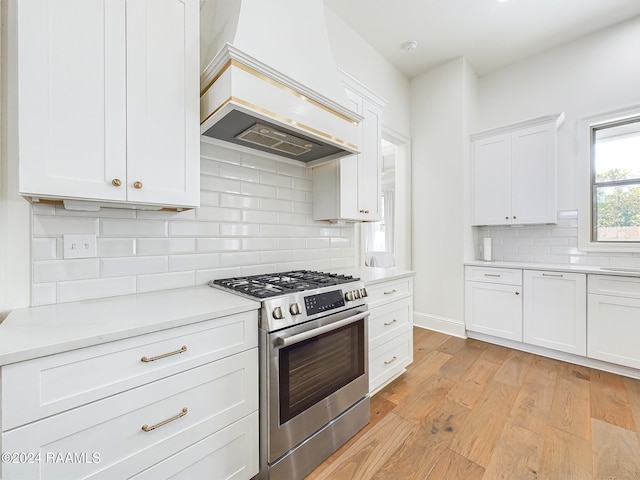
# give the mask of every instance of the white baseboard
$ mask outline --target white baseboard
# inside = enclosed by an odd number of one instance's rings
[[[484,334],[470,331],[467,337],[487,342],[542,356],[600,370],[633,378],[640,379],[640,370],[622,365],[618,365],[599,360],[537,346]]]
[[[466,332],[464,323],[452,319],[419,313],[414,311],[414,325],[420,327],[458,337],[462,338],[466,338]]]

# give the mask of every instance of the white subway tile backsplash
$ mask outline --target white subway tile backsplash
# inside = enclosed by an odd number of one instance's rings
[[[218,223],[208,222],[171,222],[169,225],[169,232],[170,236],[206,237],[217,237],[220,233],[220,226]]]
[[[195,271],[190,271],[186,272],[180,272],[159,274],[143,275],[137,277],[137,293],[164,290],[176,288],[192,287],[196,285],[196,278]]]
[[[290,188],[292,185],[292,178],[287,176],[280,175],[275,173],[267,172],[260,172],[260,183],[270,185],[277,187],[283,187]]]
[[[218,192],[237,193],[241,193],[242,189],[240,180],[227,179],[217,176],[202,175],[200,184],[201,190],[207,191]]]
[[[98,257],[128,257],[136,255],[136,239],[132,238],[121,239],[117,238],[101,238],[97,240],[97,253]]]
[[[251,209],[258,210],[260,207],[260,200],[259,198],[247,196],[230,194],[220,194],[220,207],[231,208],[247,209]]]
[[[276,167],[277,173],[288,176],[301,178],[306,180],[307,171],[306,173],[307,168],[304,166],[296,165],[288,163],[284,161],[278,163]]]
[[[482,238],[491,237],[493,241],[493,252],[495,260],[535,263],[566,264],[574,264],[598,266],[621,265],[633,265],[640,264],[640,255],[621,253],[597,254],[578,250],[577,211],[559,211],[558,216],[558,225],[523,226],[516,228],[505,226],[478,227],[477,232],[478,243],[476,250],[479,255]]]
[[[260,263],[279,263],[288,262],[292,261],[291,251],[287,250],[276,250],[272,251],[260,251]]]
[[[256,169],[230,164],[220,164],[219,175],[225,178],[236,179],[248,182],[254,182],[258,183],[260,180],[260,172]]]
[[[247,182],[242,182],[241,187],[241,193],[245,195],[251,195],[257,197],[276,198],[277,194],[277,190],[276,187],[269,185],[249,183]]]
[[[51,205],[37,204],[32,205],[33,219],[33,278],[32,305],[39,305],[205,284],[211,279],[295,269],[316,269],[323,270],[356,264],[355,227],[352,223],[340,227],[312,221],[312,169],[297,163],[284,162],[223,147],[203,141],[201,145],[201,207],[180,212],[103,208],[98,212],[75,212]],[[97,258],[62,260],[62,236],[68,234],[97,235]]]
[[[194,253],[196,246],[196,238],[140,238],[136,240],[136,249],[137,255],[145,256],[154,255],[164,255],[184,253]]]
[[[57,242],[55,238],[34,238],[32,242],[32,254],[33,260],[55,260],[57,257]]]
[[[67,281],[59,282],[57,288],[57,303],[61,303],[75,301],[131,294],[136,293],[136,277],[114,277],[112,278],[102,278],[83,281]]]
[[[168,233],[167,221],[161,220],[124,219],[109,219],[102,218],[100,221],[100,237],[166,237]]]
[[[169,258],[169,270],[173,272],[175,271],[179,271],[216,268],[220,266],[220,253],[198,253],[200,254],[176,255],[171,255]]]
[[[242,241],[241,239],[231,238],[198,238],[196,241],[196,252],[206,252],[229,251],[236,251],[241,249]]]
[[[260,252],[235,252],[233,253],[220,253],[220,266],[225,267],[244,266],[260,264]]]
[[[277,164],[278,162],[275,160],[246,153],[241,155],[241,165],[246,166],[244,167],[254,168],[263,172],[276,172]]]
[[[273,250],[278,248],[278,240],[274,238],[242,238],[242,250],[254,250],[258,251],[263,250]]]
[[[65,217],[42,215],[34,215],[33,228],[33,236],[38,237],[61,237],[66,234],[93,235],[98,235],[99,231],[99,220],[96,218],[74,217]]]
[[[241,218],[241,214],[240,210],[220,207],[209,207],[203,206],[198,208],[196,216],[198,221],[209,221],[232,222],[239,222]]]
[[[220,236],[240,236],[244,237],[251,236],[256,236],[260,235],[260,224],[220,224]]]
[[[99,260],[95,258],[87,259],[72,259],[62,260],[40,261],[34,262],[33,273],[33,280],[34,284],[52,282],[58,282],[66,280],[71,280],[95,278],[99,277],[100,272],[99,265]]]
[[[124,276],[166,272],[168,271],[168,256],[151,256],[143,257],[104,258],[100,260],[101,274],[102,277]]]

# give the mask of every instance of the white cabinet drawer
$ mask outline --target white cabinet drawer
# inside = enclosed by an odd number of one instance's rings
[[[466,266],[465,269],[465,280],[472,281],[492,283],[522,286],[522,269],[513,269],[488,267]]]
[[[257,346],[257,311],[239,314],[112,342],[10,365],[2,367],[2,425],[3,431],[115,394],[217,359]],[[142,357],[149,359],[169,353],[179,352],[183,345],[187,350],[144,363]]]
[[[256,411],[258,407],[258,362],[257,347],[249,350],[107,398],[4,433],[2,437],[3,449],[14,452],[40,452],[42,460],[53,454],[84,454],[90,459],[97,453],[100,462],[41,462],[37,464],[2,464],[2,478],[128,478],[209,436],[221,429]],[[159,424],[158,428],[148,431],[143,430],[143,425],[154,426]],[[184,410],[188,412],[183,416],[164,423]]]
[[[368,295],[369,308],[372,309],[380,305],[400,299],[409,296],[413,294],[413,278],[404,278],[402,279],[375,284],[366,287]]]
[[[258,473],[258,413],[256,412],[181,451],[176,454],[131,478],[137,480],[154,480],[171,478],[173,480],[243,480],[251,477]]]
[[[369,391],[374,392],[380,386],[393,377],[401,373],[413,360],[412,339],[412,330],[405,333],[369,352]]]
[[[635,298],[640,298],[640,279],[636,278],[617,276],[595,275],[588,275],[588,289],[589,293],[622,297]]]
[[[383,305],[370,311],[368,327],[369,337],[369,348],[374,349],[390,340],[401,333],[411,328],[412,314],[412,296],[398,301]]]

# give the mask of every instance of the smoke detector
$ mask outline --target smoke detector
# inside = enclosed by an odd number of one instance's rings
[[[402,48],[410,52],[415,51],[418,45],[418,42],[416,41],[407,41],[402,44]]]

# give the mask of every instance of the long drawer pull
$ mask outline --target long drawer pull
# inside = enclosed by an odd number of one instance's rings
[[[386,365],[390,364],[397,360],[397,356],[393,356],[390,360],[384,362],[385,364]]]
[[[175,351],[170,352],[156,356],[152,357],[143,356],[141,359],[142,362],[150,362],[164,358],[174,355],[186,352],[187,348],[185,344],[181,348]]]
[[[563,274],[553,274],[543,273],[542,276],[553,277],[557,277],[562,278],[563,276]]]
[[[384,323],[384,326],[387,326],[392,325],[392,324],[397,322],[397,319],[393,319],[392,321]]]
[[[499,274],[494,274],[484,273],[484,276],[489,277],[496,277],[498,278],[502,276]]]
[[[392,289],[394,290],[384,292],[384,295],[388,295],[392,294],[397,293],[397,290],[396,289]]]
[[[149,427],[147,424],[146,424],[142,426],[142,430],[146,432],[148,432],[167,424],[175,420],[184,416],[188,413],[188,411],[187,407],[184,407],[181,412],[174,416]]]

